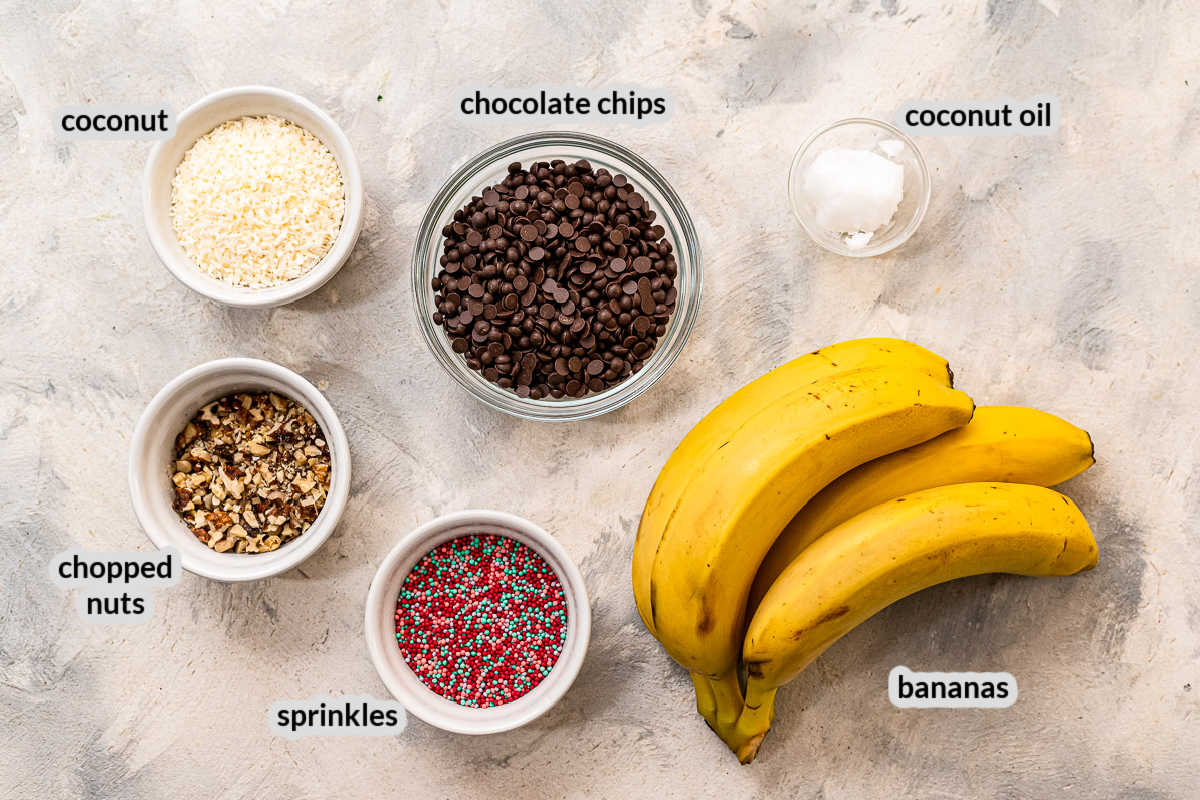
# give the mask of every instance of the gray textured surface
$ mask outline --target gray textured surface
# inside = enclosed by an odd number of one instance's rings
[[[0,794],[9,797],[650,796],[1198,798],[1193,771],[1200,760],[1200,631],[1195,346],[1200,323],[1196,278],[1199,14],[1184,2],[732,2],[507,3],[267,2],[247,17],[232,3],[145,4],[16,0],[0,7],[0,506],[5,557],[0,564]],[[628,585],[629,557],[639,509],[659,466],[685,429],[727,392],[779,362],[815,346],[867,333],[904,335],[948,355],[964,387],[981,402],[1031,404],[1063,415],[1092,431],[1101,463],[1069,486],[1102,543],[1099,569],[1072,580],[972,579],[928,591],[888,609],[833,648],[781,696],[778,723],[755,766],[740,768],[693,712],[689,683],[639,624]],[[707,287],[700,323],[682,358],[657,388],[627,409],[594,422],[556,426],[518,422],[477,405],[440,372],[419,340],[406,285],[412,238],[426,202],[455,164],[525,126],[463,126],[454,116],[449,92],[472,83],[516,85],[636,83],[670,90],[679,105],[673,120],[655,127],[592,127],[640,151],[666,174],[689,204],[703,239]],[[228,354],[262,355],[298,370],[323,387],[348,428],[356,466],[352,498],[340,530],[303,569],[255,585],[223,586],[190,576],[157,597],[154,621],[135,627],[86,628],[43,574],[48,558],[72,544],[98,550],[148,547],[129,510],[124,477],[129,434],[145,402],[182,368]],[[553,531],[582,566],[595,602],[592,653],[575,687],[549,716],[515,733],[468,740],[414,722],[400,740],[274,738],[265,713],[272,701],[341,691],[384,694],[362,643],[361,607],[374,567],[398,536],[434,514],[474,505],[522,513]],[[268,313],[228,310],[198,299],[161,268],[142,233],[138,184],[148,144],[56,141],[46,132],[50,111],[66,103],[167,101],[178,110],[211,90],[254,81],[296,90],[331,111],[358,149],[368,194],[367,224],[352,260],[322,292]],[[813,248],[786,212],[782,173],[809,129],[845,115],[885,116],[906,99],[1019,96],[1055,92],[1066,115],[1054,139],[923,139],[936,179],[931,211],[917,238],[897,254],[864,261],[841,260]],[[1008,669],[1020,681],[1021,700],[1009,711],[897,711],[886,703],[886,673],[898,662],[916,669]]]

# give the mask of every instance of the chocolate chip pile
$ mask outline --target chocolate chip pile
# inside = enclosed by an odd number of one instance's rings
[[[525,399],[577,397],[617,385],[641,369],[664,334],[676,304],[677,263],[654,212],[625,176],[595,169],[584,159],[573,163],[557,160],[533,163],[527,171],[520,163],[510,164],[506,178],[470,201],[441,231],[445,239],[440,272],[431,280],[437,309],[432,321],[446,330],[455,351],[489,381]]]

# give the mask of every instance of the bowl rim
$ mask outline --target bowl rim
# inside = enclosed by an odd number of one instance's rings
[[[481,509],[468,509],[444,514],[424,523],[403,536],[386,555],[372,578],[364,608],[364,631],[368,652],[375,670],[391,694],[412,714],[430,725],[452,733],[475,735],[498,733],[518,728],[543,715],[563,697],[576,680],[586,656],[591,632],[591,609],[583,576],[562,545],[551,534],[533,522],[506,512]],[[386,659],[385,648],[396,648],[393,624],[396,599],[384,593],[397,576],[401,582],[420,558],[440,543],[468,534],[470,528],[480,528],[516,539],[537,552],[557,574],[571,609],[568,621],[567,641],[552,671],[533,690],[508,704],[486,709],[470,709],[456,704],[425,687],[401,659]],[[397,662],[416,688],[413,692],[392,667]],[[453,716],[440,710],[443,706],[457,711]],[[480,718],[469,722],[462,718],[477,714]]]
[[[932,186],[932,176],[921,151],[911,137],[888,122],[868,117],[848,117],[828,124],[817,129],[807,137],[793,155],[786,177],[789,209],[796,220],[815,243],[830,252],[851,258],[865,258],[890,252],[904,244],[917,230],[924,218],[930,202]],[[918,165],[922,189],[916,212],[896,238],[882,245],[869,246],[859,250],[839,249],[822,240],[816,231],[812,229],[799,212],[794,178],[800,162],[809,149],[821,136],[838,128],[857,124],[880,128],[909,147]]]
[[[185,370],[162,387],[145,407],[136,425],[129,450],[128,477],[131,504],[140,527],[155,547],[175,546],[180,555],[180,564],[185,570],[209,579],[225,582],[253,581],[276,575],[296,567],[318,550],[330,536],[338,524],[347,504],[351,477],[350,451],[345,431],[332,406],[316,387],[299,374],[274,362],[248,357],[227,357],[206,362]],[[161,422],[170,405],[184,392],[233,374],[257,375],[285,385],[321,425],[331,456],[330,490],[321,511],[308,531],[275,551],[261,554],[212,554],[221,558],[199,561],[188,556],[193,544],[182,524],[164,530],[156,521],[150,505],[162,503],[147,477],[159,469],[149,463],[153,456],[150,440],[154,428]],[[161,469],[164,481],[168,470]]]
[[[236,98],[254,99],[268,97],[302,110],[318,123],[314,126],[289,120],[317,136],[336,159],[342,176],[346,202],[341,227],[329,250],[316,265],[299,277],[275,286],[258,288],[244,287],[226,283],[203,272],[188,258],[177,255],[170,247],[176,236],[168,221],[164,226],[152,209],[152,193],[164,178],[169,185],[175,171],[162,169],[164,160],[178,133],[152,147],[142,174],[142,201],[144,226],[153,249],[161,262],[176,279],[199,294],[224,305],[246,308],[268,308],[290,303],[315,291],[333,278],[349,258],[362,229],[364,217],[364,201],[361,171],[355,152],[344,132],[329,114],[303,96],[279,88],[262,85],[242,85],[223,89],[207,94],[186,108],[176,119],[176,133],[194,117],[214,106]],[[186,153],[196,140],[213,128],[207,128],[192,139],[181,152]],[[227,117],[226,121],[248,115],[243,113]]]
[[[611,140],[584,132],[550,130],[528,133],[506,139],[473,156],[453,171],[431,200],[419,226],[412,253],[410,279],[414,309],[422,337],[435,359],[460,386],[489,407],[523,419],[543,421],[574,421],[592,418],[622,407],[646,392],[667,372],[685,348],[698,317],[703,293],[703,261],[699,238],[689,211],[674,188],[658,170],[636,153]],[[479,173],[499,166],[525,149],[557,145],[591,149],[629,166],[630,170],[645,177],[654,193],[661,196],[667,208],[655,209],[676,219],[679,230],[672,240],[681,275],[686,272],[689,283],[688,305],[682,311],[677,307],[667,332],[647,364],[631,378],[603,392],[559,400],[532,400],[492,385],[441,346],[439,337],[446,336],[423,311],[426,292],[430,292],[425,264],[437,254],[444,221],[456,211],[449,204],[464,187],[479,180]]]

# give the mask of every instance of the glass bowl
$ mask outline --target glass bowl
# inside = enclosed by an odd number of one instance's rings
[[[694,325],[698,312],[702,283],[701,254],[693,222],[679,197],[659,172],[638,155],[617,144],[593,135],[570,132],[541,132],[509,139],[474,157],[452,175],[435,196],[422,221],[414,249],[411,283],[422,336],[437,360],[462,387],[490,407],[525,419],[562,421],[586,419],[617,409],[641,395],[662,377],[681,352]],[[588,160],[594,168],[602,167],[626,175],[657,214],[656,223],[663,226],[678,263],[676,307],[664,335],[641,370],[613,388],[576,398],[542,399],[523,398],[486,380],[452,349],[450,337],[431,320],[436,310],[431,282],[440,269],[443,239],[441,231],[455,212],[488,187],[503,180],[509,164],[517,160],[527,167],[531,161]]]
[[[923,157],[914,142],[898,129],[884,122],[867,118],[848,118],[816,130],[801,146],[793,158],[788,177],[788,193],[791,210],[801,225],[816,243],[837,254],[853,257],[869,257],[887,252],[903,244],[918,228],[928,208],[931,190],[931,177]],[[831,148],[844,148],[870,151],[904,166],[903,197],[891,221],[884,227],[876,230],[866,246],[852,247],[844,235],[826,230],[816,224],[817,209],[803,190],[804,174],[810,164],[822,152]]]

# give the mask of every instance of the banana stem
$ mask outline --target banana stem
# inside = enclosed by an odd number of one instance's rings
[[[744,708],[734,727],[731,736],[725,739],[742,764],[747,764],[754,760],[762,741],[770,728],[774,718],[774,704],[777,688],[767,688],[758,683],[751,677],[748,681]]]
[[[716,703],[712,687],[707,678],[699,673],[690,673],[693,682],[696,698],[698,713],[712,726],[716,718]]]
[[[712,730],[723,739],[728,740],[743,709],[743,700],[736,669],[724,675],[715,677],[692,672],[697,699],[697,708]]]
[[[718,724],[718,730],[733,726],[742,712],[743,704],[743,697],[736,669],[721,676],[709,679],[716,703],[716,716]]]

